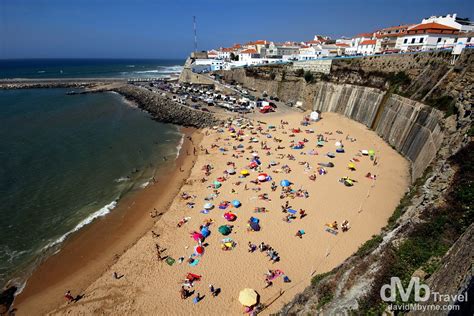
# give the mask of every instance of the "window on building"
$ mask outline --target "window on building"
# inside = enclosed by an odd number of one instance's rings
[[[442,39],[443,38],[438,38],[437,43],[440,43]]]
[[[411,43],[414,44],[415,42],[415,38],[412,38]]]
[[[419,39],[419,43],[423,43],[423,40],[425,39],[421,38]]]
[[[404,44],[406,44],[408,40],[409,39],[404,39]]]
[[[467,37],[467,42],[471,42],[471,38],[472,39],[470,36],[468,39]]]

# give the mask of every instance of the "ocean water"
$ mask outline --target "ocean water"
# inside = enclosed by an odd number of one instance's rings
[[[160,123],[152,120],[149,115],[125,101],[122,96],[114,93],[91,94],[66,96],[67,89],[29,89],[25,90],[0,90],[0,279],[0,287],[13,278],[20,284],[39,258],[56,250],[67,236],[97,218],[111,212],[123,195],[145,186],[163,164],[174,161],[183,136],[176,126]],[[163,156],[169,157],[168,162],[164,162]]]
[[[136,59],[13,59],[11,60],[0,60],[0,78],[4,79],[9,78],[29,78],[36,79],[59,78],[147,78],[164,77],[180,73],[185,60]]]

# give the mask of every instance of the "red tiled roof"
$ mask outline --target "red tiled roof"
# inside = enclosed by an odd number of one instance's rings
[[[310,46],[306,45],[300,45],[300,48],[310,48]]]
[[[361,45],[374,45],[376,44],[376,40],[367,40],[363,41],[360,43],[358,44]]]
[[[363,37],[368,38],[372,38],[373,34],[374,33],[361,33],[357,35],[353,38],[359,38]]]
[[[320,44],[321,42],[322,41],[314,40],[309,40],[311,41],[307,41],[306,44]]]
[[[240,52],[242,54],[257,54],[257,51],[254,49],[247,49]]]
[[[232,48],[221,48],[220,51],[225,52],[231,52],[235,50]]]
[[[433,22],[430,23],[420,24],[416,26],[409,29],[409,31],[420,30],[427,30],[431,29],[440,30],[459,30],[456,28],[450,27],[445,25]]]
[[[343,47],[350,47],[350,45],[346,43],[337,43],[334,45],[338,46]]]
[[[388,31],[397,30],[397,29],[399,30],[406,29],[410,27],[414,26],[414,24],[407,24],[405,25],[392,26],[390,27],[384,28],[379,30],[379,32],[384,31]]]

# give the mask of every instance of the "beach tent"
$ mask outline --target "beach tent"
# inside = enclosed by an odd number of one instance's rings
[[[231,233],[231,229],[230,227],[226,225],[223,225],[219,227],[218,230],[221,234],[225,236],[230,234]]]
[[[319,113],[315,111],[313,111],[312,113],[311,111],[310,118],[313,121],[318,121],[320,117]]]
[[[353,171],[356,170],[355,164],[351,162],[351,163],[348,164],[348,169],[353,170]]]
[[[222,185],[222,183],[218,181],[214,181],[213,184],[214,188],[217,189],[221,187]]]
[[[282,180],[280,183],[281,186],[283,187],[287,187],[291,185],[291,182],[288,180]]]
[[[236,173],[235,169],[231,168],[227,170],[227,173],[231,175],[234,175]]]
[[[344,153],[345,151],[343,147],[337,147],[336,152],[339,153]]]
[[[214,206],[214,205],[210,203],[206,203],[204,206],[204,209],[209,210],[213,208]]]
[[[335,154],[331,152],[328,152],[327,155],[329,158],[335,158]]]
[[[193,232],[191,235],[194,240],[197,241],[202,240],[203,236],[202,234],[197,232]]]
[[[249,171],[245,169],[240,172],[242,176],[243,175],[245,176],[249,175]]]
[[[244,288],[246,289],[241,290],[239,294],[239,301],[242,305],[250,307],[258,303],[258,297],[259,297],[258,293],[254,290],[249,288]]]
[[[233,200],[232,203],[233,206],[237,208],[241,206],[241,202],[238,200]]]
[[[260,182],[265,182],[267,179],[268,175],[265,173],[260,173],[257,178]]]
[[[317,146],[320,147],[324,146],[324,142],[325,143],[323,140],[318,140],[317,142]]]

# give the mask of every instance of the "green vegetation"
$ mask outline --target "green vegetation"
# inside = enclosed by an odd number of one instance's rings
[[[311,282],[311,283],[314,287],[316,285],[323,279],[327,276],[332,274],[332,272],[330,271],[325,273],[315,275],[312,279]]]
[[[303,68],[299,68],[301,69],[297,69],[295,72],[295,76],[298,77],[303,77],[305,73],[305,72]]]
[[[373,235],[371,239],[367,241],[361,246],[360,247],[355,254],[355,255],[360,256],[364,256],[371,252],[381,243],[383,239],[381,235]]]
[[[359,301],[359,313],[365,314],[376,313],[385,309],[386,305],[381,299],[379,292],[382,285],[390,282],[390,277],[399,277],[404,285],[408,285],[410,279],[416,269],[421,269],[429,275],[435,272],[440,264],[440,259],[469,226],[474,222],[474,212],[472,208],[474,204],[474,191],[473,187],[474,177],[474,167],[472,163],[474,156],[474,143],[472,142],[451,159],[459,168],[454,178],[454,183],[447,196],[445,205],[430,208],[420,215],[424,222],[419,223],[409,234],[398,247],[390,246],[384,253],[383,265],[375,279],[372,289],[366,297]],[[414,185],[414,188],[418,187],[426,181],[426,173],[419,182]]]
[[[429,105],[435,108],[444,112],[446,117],[450,116],[457,113],[457,110],[455,106],[454,98],[448,95],[444,95],[438,98],[430,99],[427,102]]]
[[[412,199],[415,195],[419,193],[420,188],[426,181],[432,170],[429,166],[424,172],[422,176],[417,179],[410,188],[408,192],[403,196],[391,217],[389,218],[387,227],[389,230],[395,228],[396,222],[407,209],[407,207],[411,205]]]
[[[404,71],[399,71],[401,72],[393,73],[388,77],[388,79],[389,83],[394,86],[406,86],[410,84],[411,83],[411,79],[410,78]]]
[[[304,78],[307,83],[312,83],[314,81],[314,77],[313,73],[309,71],[305,71],[304,74]]]

